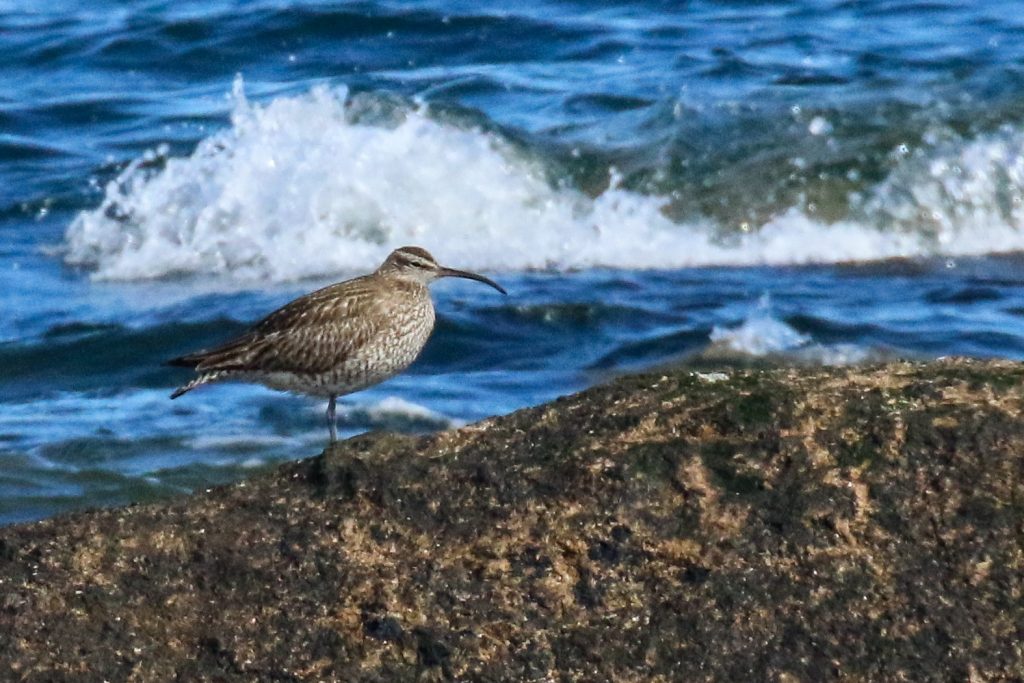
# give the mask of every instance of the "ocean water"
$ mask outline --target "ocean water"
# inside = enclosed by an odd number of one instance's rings
[[[451,266],[485,271],[508,288],[508,298],[468,281],[444,281],[434,286],[440,323],[424,354],[407,374],[343,400],[342,431],[440,429],[535,404],[626,372],[680,362],[703,368],[757,363],[842,364],[949,355],[1024,358],[1024,16],[1017,1],[767,0],[664,2],[339,2],[0,2],[0,408],[0,524],[38,518],[71,509],[153,499],[238,478],[259,467],[317,453],[327,438],[320,402],[247,385],[209,386],[171,403],[167,394],[189,374],[160,364],[167,358],[223,340],[291,298],[322,284],[370,270],[394,247],[417,243]]]

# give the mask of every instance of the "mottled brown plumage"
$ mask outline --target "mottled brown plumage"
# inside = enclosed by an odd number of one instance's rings
[[[274,311],[241,336],[218,347],[175,358],[168,364],[192,368],[199,373],[197,377],[171,394],[172,400],[201,385],[217,381],[238,380],[262,383],[268,387],[329,398],[328,413],[332,441],[336,438],[334,413],[336,397],[371,386],[405,369],[420,353],[434,326],[434,310],[427,285],[439,277],[460,277],[483,282],[505,293],[499,285],[481,275],[440,266],[427,251],[415,246],[396,249],[374,273],[331,285],[303,296]]]

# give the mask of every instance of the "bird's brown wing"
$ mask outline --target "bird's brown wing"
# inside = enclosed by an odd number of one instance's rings
[[[191,367],[200,372],[225,371],[293,372],[307,374],[326,372],[354,354],[377,337],[385,329],[388,317],[384,309],[386,297],[378,285],[364,277],[329,286],[298,298],[270,314],[241,336],[218,347],[173,359],[170,364]]]

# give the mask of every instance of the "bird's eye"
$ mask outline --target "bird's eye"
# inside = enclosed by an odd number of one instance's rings
[[[433,270],[437,266],[429,259],[424,258],[419,255],[406,252],[398,252],[394,254],[394,261],[395,265],[405,268],[414,268],[426,270]]]

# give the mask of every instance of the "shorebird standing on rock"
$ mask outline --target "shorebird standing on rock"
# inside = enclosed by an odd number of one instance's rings
[[[235,380],[260,383],[270,388],[328,398],[327,416],[331,441],[336,441],[336,398],[368,387],[400,373],[416,359],[432,332],[436,315],[427,285],[441,277],[457,277],[480,281],[505,294],[505,290],[492,280],[475,273],[440,266],[426,250],[412,245],[394,250],[374,273],[324,287],[297,299],[274,311],[244,334],[216,348],[186,355],[168,361],[168,365],[189,367],[200,375],[171,394],[172,399],[206,383]]]

